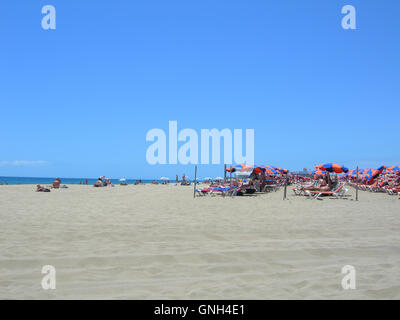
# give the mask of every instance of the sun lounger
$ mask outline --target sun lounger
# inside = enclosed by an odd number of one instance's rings
[[[293,188],[292,189],[296,196],[299,196],[306,195],[305,188],[306,187],[310,186],[308,185],[297,184],[297,187]],[[315,187],[316,187],[318,183],[316,182],[312,185]]]
[[[298,196],[305,195],[305,191],[303,186],[299,186],[295,188],[292,188],[293,191],[296,196]]]
[[[278,184],[266,184],[261,191],[262,192],[268,192],[275,191],[275,192],[279,189],[280,185]]]
[[[195,194],[199,196],[213,196],[220,195],[224,197],[227,196],[234,196],[238,188],[237,186],[221,186],[219,187],[213,187],[198,189],[195,190]]]
[[[198,189],[195,190],[197,195],[201,196],[205,196],[207,195],[211,196],[212,195],[223,194],[227,191],[231,189],[232,188],[228,186],[226,187],[220,186],[222,187],[213,187]]]
[[[346,194],[348,191],[349,190],[344,188],[344,184],[339,184],[336,188],[335,190],[329,191],[314,191],[306,190],[306,195],[311,199],[317,199],[322,196],[333,196],[337,198],[343,198]]]

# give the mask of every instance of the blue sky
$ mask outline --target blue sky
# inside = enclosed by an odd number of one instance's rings
[[[147,131],[153,128],[168,129],[168,120],[177,120],[179,129],[191,128],[199,131],[204,128],[255,129],[255,162],[294,169],[311,168],[315,164],[334,161],[349,167],[376,167],[382,164],[400,164],[400,151],[398,139],[400,87],[400,2],[396,0],[373,1],[369,0],[326,1],[316,0],[293,1],[186,0],[112,1],[9,0],[1,2],[0,37],[1,41],[0,60],[0,176],[35,176],[96,177],[103,174],[112,177],[149,178],[179,174],[193,175],[193,166],[147,165],[146,150],[150,143],[145,140]],[[341,26],[341,7],[352,4],[357,9],[357,30],[344,30]],[[57,30],[43,30],[41,7],[48,4],[56,7]],[[199,176],[223,175],[223,165],[199,167]]]

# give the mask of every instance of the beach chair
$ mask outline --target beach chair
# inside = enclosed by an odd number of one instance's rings
[[[224,197],[227,196],[233,196],[237,188],[237,186],[220,186],[222,187],[213,188],[210,192],[210,196],[220,195]]]
[[[227,186],[229,187],[220,186],[222,187],[213,187],[198,189],[195,190],[195,194],[199,195],[200,196],[207,196],[221,195],[225,195],[226,192],[230,190],[231,187]]]
[[[239,189],[238,186],[230,186],[225,189],[226,190],[221,191],[221,195],[224,197],[231,196],[231,197],[236,195],[237,190]]]
[[[306,190],[306,194],[309,198],[310,199],[317,199],[322,196],[333,196],[337,198],[343,198],[347,193],[348,191],[349,190],[344,188],[344,184],[342,183],[338,185],[337,185],[335,189],[336,190],[328,191],[314,191]]]
[[[209,195],[212,189],[210,188],[204,188],[200,189],[195,189],[195,195],[200,196],[205,196]]]
[[[215,187],[209,188],[197,189],[195,190],[195,194],[199,196],[215,196],[220,195],[224,197],[229,196],[234,196],[238,188],[238,186],[223,186],[219,187]]]
[[[280,185],[278,184],[266,184],[261,191],[262,192],[270,192],[274,191],[275,192],[279,189]]]
[[[300,186],[295,187],[297,188],[292,188],[293,191],[296,196],[300,196],[305,195],[305,193],[304,186],[298,185]]]
[[[387,186],[386,191],[389,195],[397,195],[400,189],[398,188],[400,187],[388,187]]]
[[[306,185],[298,184],[297,185],[295,188],[292,188],[293,191],[296,196],[300,196],[307,195],[305,191],[307,190],[303,189],[307,186]],[[318,182],[317,181],[312,185],[317,186],[318,184]]]

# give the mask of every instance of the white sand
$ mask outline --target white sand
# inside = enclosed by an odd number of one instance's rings
[[[193,198],[193,188],[173,185],[143,185],[111,188],[94,188],[90,186],[72,186],[68,189],[54,190],[50,193],[36,193],[33,186],[0,186],[0,299],[107,299],[297,299],[400,299],[400,199],[386,195],[360,192],[360,201],[325,199],[321,201],[292,196],[286,201],[282,201],[282,191],[253,197],[215,198]],[[57,285],[56,290],[41,289],[42,265],[55,265]],[[356,269],[356,290],[343,290],[341,268],[345,265],[353,265]]]

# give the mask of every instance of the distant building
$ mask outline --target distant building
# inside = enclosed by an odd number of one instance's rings
[[[303,168],[303,170],[301,171],[292,171],[291,173],[294,175],[303,176],[307,176],[311,175],[311,171],[307,171],[309,170],[307,168]]]
[[[235,177],[235,178],[240,179],[245,179],[249,178],[250,175],[252,171],[237,171],[234,173]]]

